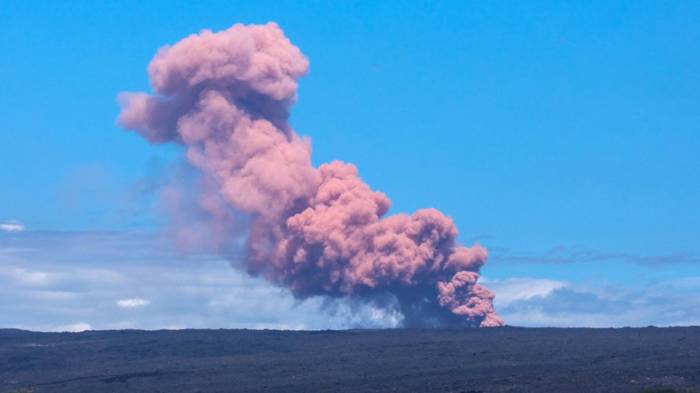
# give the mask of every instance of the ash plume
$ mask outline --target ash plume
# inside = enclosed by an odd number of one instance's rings
[[[456,243],[457,230],[451,219],[435,209],[424,209],[411,214],[386,215],[391,203],[385,194],[373,190],[359,178],[355,165],[335,160],[315,168],[311,162],[311,144],[309,139],[298,136],[288,124],[289,111],[296,98],[298,80],[307,72],[309,62],[275,23],[263,25],[235,25],[218,33],[206,30],[159,49],[147,68],[154,93],[123,93],[118,97],[122,108],[118,121],[124,128],[136,131],[151,143],[175,143],[183,146],[187,161],[201,172],[203,180],[196,191],[199,208],[206,212],[206,230],[213,233],[211,241],[223,245],[241,226],[239,217],[244,214],[245,240],[235,258],[225,250],[220,252],[232,259],[240,260],[250,274],[287,288],[299,299],[317,296],[371,300],[391,295],[403,317],[403,326],[499,326],[504,324],[493,309],[493,293],[477,283],[480,269],[487,259],[487,251],[479,245],[464,247]]]

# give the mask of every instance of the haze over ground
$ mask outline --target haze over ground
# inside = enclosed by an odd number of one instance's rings
[[[666,4],[636,2],[580,6],[550,4],[527,7],[449,4],[396,7],[389,5],[210,4],[167,7],[155,2],[144,5],[96,6],[85,3],[68,8],[54,4],[12,4],[1,10],[6,32],[0,40],[0,71],[9,76],[1,93],[0,151],[3,156],[0,254],[1,325],[45,330],[123,327],[304,327],[393,326],[397,318],[347,304],[325,304],[318,299],[298,304],[286,293],[232,271],[226,262],[212,256],[179,256],[160,235],[165,223],[156,202],[161,176],[179,165],[175,151],[158,152],[113,125],[118,111],[113,95],[122,90],[148,90],[145,66],[157,48],[203,28],[220,30],[236,22],[261,23],[276,21],[311,60],[310,74],[302,79],[291,123],[299,133],[313,138],[315,164],[338,158],[356,163],[364,180],[393,198],[392,214],[435,206],[454,219],[465,245],[478,241],[491,251],[482,279],[497,294],[496,309],[510,325],[600,326],[698,324],[698,251],[700,144],[698,128],[698,6],[689,2]]]

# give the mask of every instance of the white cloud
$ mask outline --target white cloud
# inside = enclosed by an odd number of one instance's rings
[[[8,279],[12,282],[23,285],[30,286],[44,286],[56,281],[59,278],[58,275],[53,273],[26,269],[27,268],[15,267],[0,267],[0,278]]]
[[[568,286],[566,282],[554,280],[546,279],[523,277],[516,277],[500,280],[482,280],[487,287],[496,293],[495,303],[496,309],[505,307],[516,301],[533,299],[546,297],[554,291]]]
[[[62,332],[80,332],[90,330],[92,330],[92,326],[87,323],[79,322],[77,323],[59,326],[52,329],[53,331]]]
[[[10,221],[1,222],[0,225],[0,231],[7,232],[21,232],[25,230],[25,225],[15,220],[8,220]]]
[[[148,306],[150,303],[150,301],[145,299],[139,298],[131,298],[127,299],[122,299],[117,301],[116,303],[118,307],[123,308],[138,308]]]

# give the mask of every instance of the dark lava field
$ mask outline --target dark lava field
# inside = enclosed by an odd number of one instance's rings
[[[700,328],[584,329],[540,329],[507,327],[494,329],[434,330],[264,331],[252,330],[110,331],[97,331],[78,333],[38,333],[15,330],[0,330],[0,392],[69,392],[73,393],[128,392],[305,392],[463,392],[700,392]]]

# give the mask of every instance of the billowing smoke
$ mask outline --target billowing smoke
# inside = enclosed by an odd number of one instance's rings
[[[316,168],[311,164],[311,140],[297,136],[288,123],[289,110],[296,98],[297,82],[308,70],[308,61],[273,22],[265,25],[236,25],[222,32],[203,31],[159,50],[147,68],[154,93],[122,93],[119,98],[122,109],[118,122],[124,127],[136,131],[152,143],[174,142],[184,147],[187,161],[201,172],[203,179],[196,192],[200,207],[207,212],[207,229],[216,243],[224,244],[240,224],[233,222],[245,215],[245,241],[236,257],[224,252],[230,259],[241,259],[248,272],[287,288],[299,299],[316,296],[370,300],[391,296],[403,317],[403,326],[499,326],[504,323],[493,310],[493,293],[477,283],[479,271],[487,259],[487,251],[479,245],[468,248],[456,244],[457,230],[451,219],[435,209],[420,210],[410,215],[401,214],[386,216],[391,202],[383,193],[371,190],[361,179],[354,165],[336,160]]]

